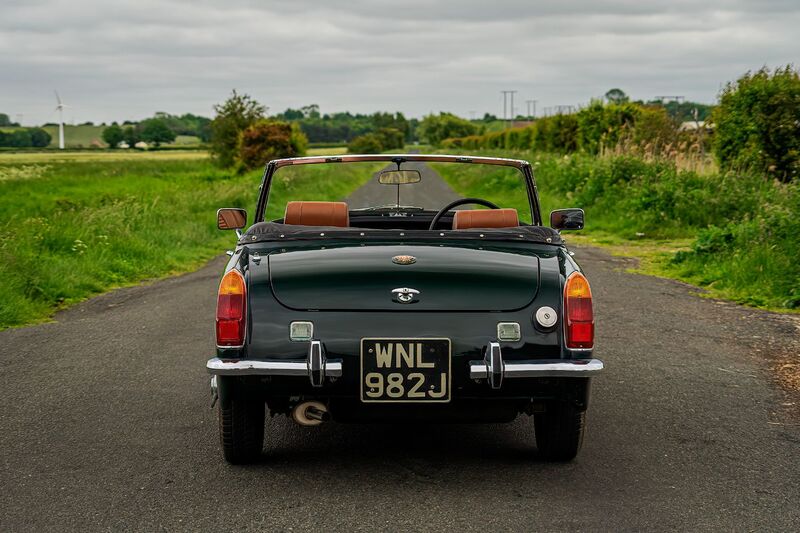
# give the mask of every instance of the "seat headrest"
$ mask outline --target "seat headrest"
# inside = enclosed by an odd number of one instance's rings
[[[506,208],[508,209],[459,210],[455,211],[455,215],[453,221],[453,230],[477,228],[496,228],[515,227],[519,226],[518,214],[516,209]]]
[[[284,224],[296,225],[349,227],[349,211],[347,203],[343,202],[299,201],[291,201],[287,203],[284,219]]]

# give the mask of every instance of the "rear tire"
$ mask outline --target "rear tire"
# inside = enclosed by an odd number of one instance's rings
[[[220,399],[218,416],[220,440],[225,460],[232,464],[245,464],[255,462],[260,456],[263,448],[265,413],[265,403],[262,399],[250,396],[235,383],[229,383],[230,389],[225,400]]]
[[[586,411],[578,409],[568,402],[559,402],[547,406],[547,411],[534,415],[535,434],[537,446],[541,457],[549,461],[570,461],[576,457],[582,445],[584,433]]]

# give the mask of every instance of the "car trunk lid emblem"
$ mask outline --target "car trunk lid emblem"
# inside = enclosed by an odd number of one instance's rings
[[[416,257],[409,255],[397,255],[392,258],[392,262],[396,264],[403,265],[408,265],[412,264],[416,262]]]

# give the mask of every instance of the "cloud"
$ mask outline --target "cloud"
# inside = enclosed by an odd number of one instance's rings
[[[800,5],[791,0],[745,1],[598,2],[464,1],[447,3],[413,0],[402,3],[368,0],[313,2],[130,0],[103,2],[96,0],[4,0],[0,29],[0,111],[13,115],[23,113],[30,124],[54,119],[54,88],[71,104],[75,120],[109,121],[145,117],[158,110],[210,114],[212,105],[224,99],[233,87],[249,93],[275,111],[317,102],[324,111],[402,110],[412,117],[443,109],[462,114],[502,113],[501,89],[517,89],[517,109],[523,111],[525,99],[537,98],[539,108],[564,104],[581,104],[613,87],[620,87],[637,99],[670,93],[705,102],[713,101],[721,85],[750,69],[789,63],[800,56],[800,41],[794,36],[800,23]]]

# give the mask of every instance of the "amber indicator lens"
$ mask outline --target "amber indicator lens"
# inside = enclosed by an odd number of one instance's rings
[[[565,323],[566,342],[568,348],[588,349],[593,347],[594,327],[591,289],[587,280],[581,273],[577,272],[569,277],[564,289]]]
[[[218,346],[240,346],[244,345],[246,308],[246,291],[244,278],[237,270],[230,270],[223,278],[220,284],[217,303],[216,322],[216,337]]]

